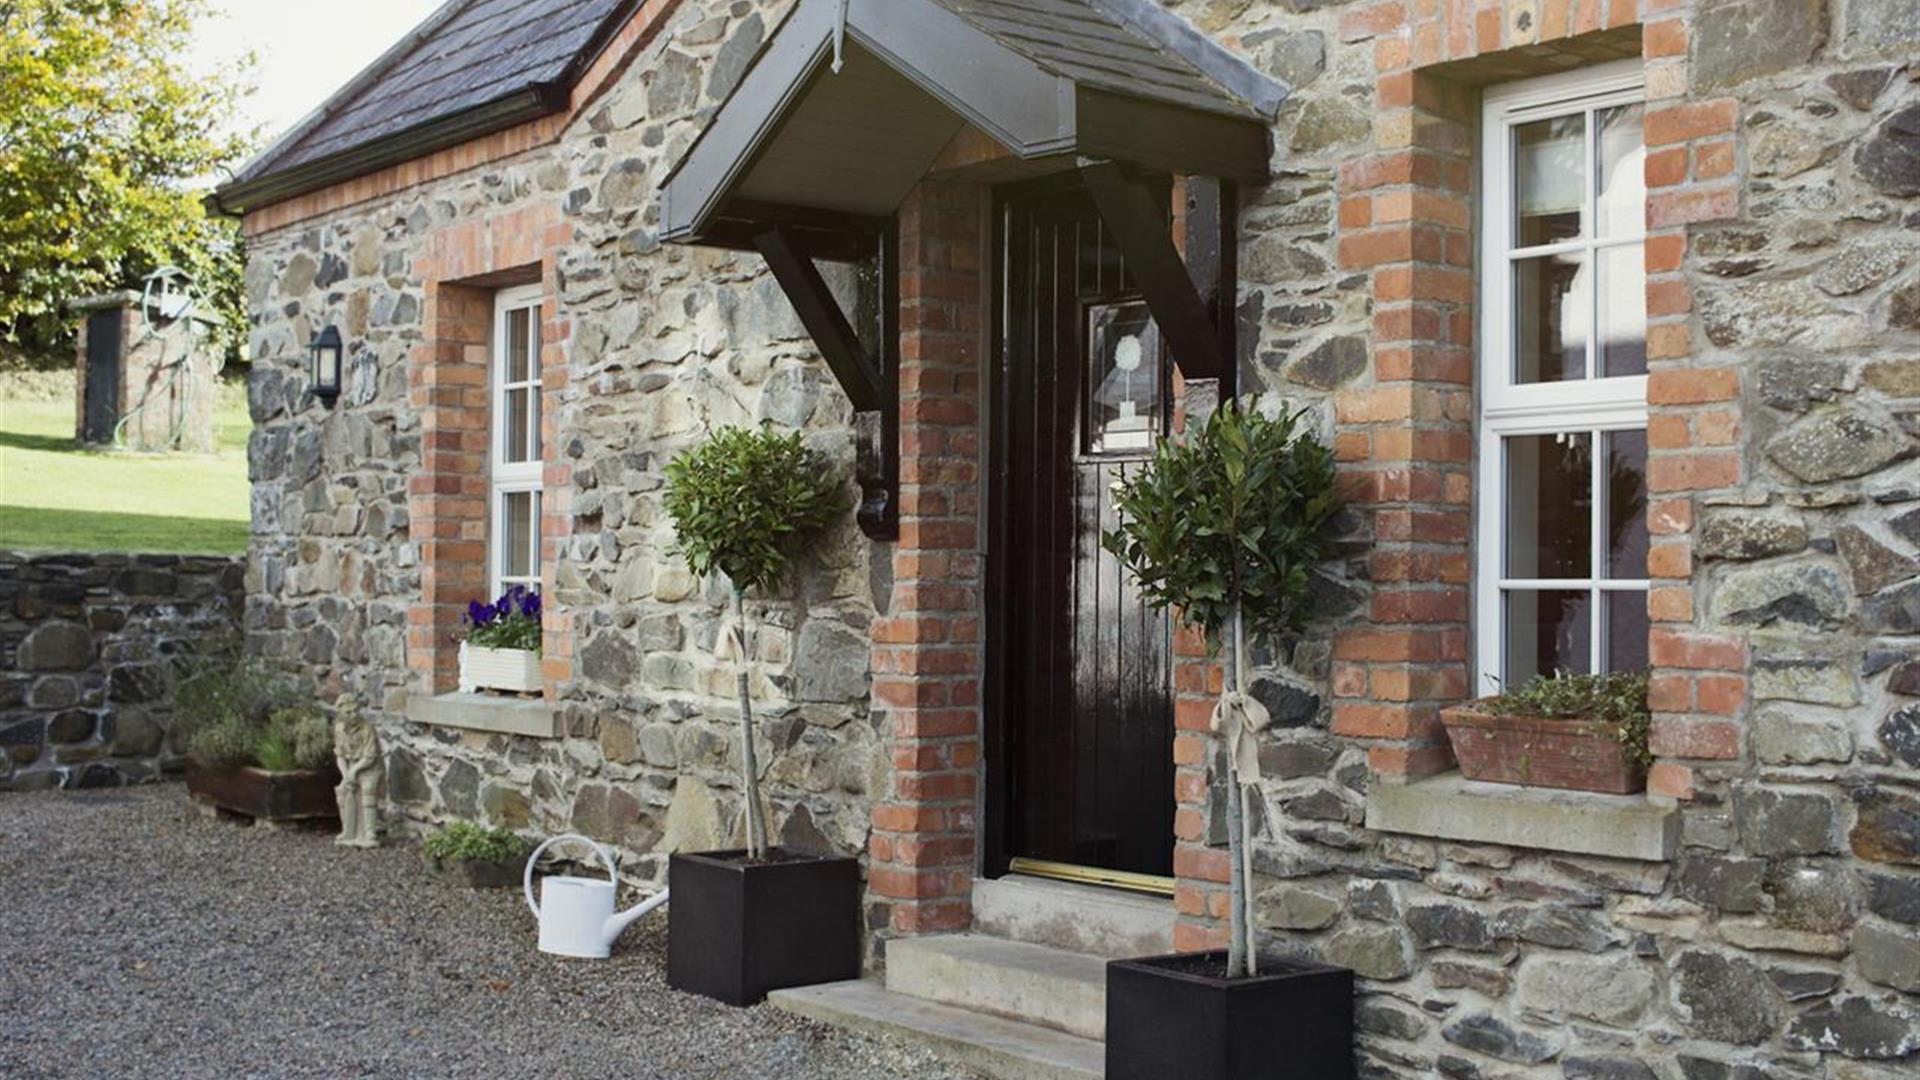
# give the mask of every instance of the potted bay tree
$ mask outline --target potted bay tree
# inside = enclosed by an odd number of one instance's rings
[[[665,507],[674,524],[681,552],[696,576],[725,579],[732,619],[716,641],[716,652],[730,653],[736,669],[745,847],[739,850],[672,854],[668,871],[674,909],[669,924],[668,984],[739,1006],[758,1002],[770,990],[853,978],[859,974],[859,866],[855,858],[807,855],[768,844],[751,700],[752,628],[748,620],[747,593],[770,597],[787,581],[797,554],[845,509],[841,481],[826,459],[805,447],[798,433],[727,427],[668,464]]]
[[[1112,1080],[1177,1076],[1208,1080],[1277,1075],[1328,1078],[1352,1077],[1352,973],[1341,968],[1255,956],[1251,929],[1248,795],[1258,782],[1258,734],[1268,721],[1266,711],[1249,693],[1247,637],[1300,632],[1313,613],[1312,573],[1332,552],[1332,522],[1339,509],[1333,454],[1302,428],[1302,413],[1266,416],[1252,403],[1225,403],[1184,440],[1164,440],[1148,464],[1116,487],[1117,526],[1102,542],[1136,576],[1145,602],[1172,611],[1204,632],[1211,652],[1228,652],[1230,675],[1211,722],[1226,751],[1230,913],[1226,951],[1115,961],[1108,966],[1106,1075]]]

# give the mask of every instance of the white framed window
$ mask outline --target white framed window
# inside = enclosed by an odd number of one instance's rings
[[[1492,693],[1537,674],[1641,669],[1647,666],[1647,520],[1645,202],[1642,74],[1636,60],[1490,88],[1484,98],[1481,238],[1476,632],[1480,693]]]
[[[494,598],[516,583],[537,590],[541,584],[540,529],[542,495],[541,392],[541,292],[538,285],[501,290],[495,300],[491,374],[491,437],[489,499],[489,558],[491,593]]]

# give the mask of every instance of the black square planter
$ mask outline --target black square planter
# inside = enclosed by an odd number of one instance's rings
[[[860,870],[856,858],[802,856],[775,848],[772,860],[749,865],[740,851],[676,854],[670,858],[668,985],[734,1005],[757,1004],[770,990],[854,979],[860,975]]]
[[[1350,1080],[1354,1075],[1352,1040],[1353,973],[1346,969],[1262,957],[1259,976],[1231,981],[1210,972],[1224,971],[1223,952],[1113,961],[1107,967],[1106,1080]]]

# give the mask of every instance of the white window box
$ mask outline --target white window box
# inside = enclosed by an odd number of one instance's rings
[[[494,690],[512,693],[540,693],[543,689],[540,653],[535,651],[478,647],[462,641],[459,656],[459,685],[462,693],[473,693],[480,690]]]

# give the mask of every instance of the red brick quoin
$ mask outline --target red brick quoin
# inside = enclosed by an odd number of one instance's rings
[[[966,185],[927,180],[916,188],[900,211],[900,407],[901,411],[900,530],[893,552],[894,581],[887,613],[872,626],[873,703],[892,739],[891,788],[873,808],[869,877],[870,927],[886,935],[962,929],[971,924],[970,891],[977,863],[977,796],[980,789],[983,655],[981,640],[983,581],[978,545],[981,502],[980,348],[984,314],[980,252],[983,222],[979,189]]]

